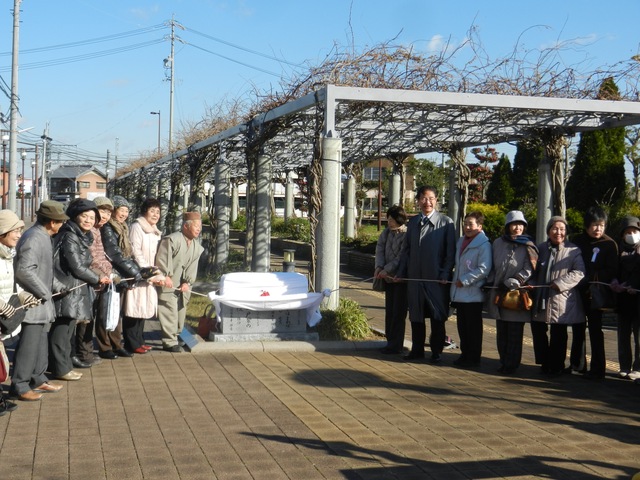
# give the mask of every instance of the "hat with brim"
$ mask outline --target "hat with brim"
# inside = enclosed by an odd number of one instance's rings
[[[40,208],[36,211],[36,215],[44,217],[51,220],[58,221],[65,221],[70,218],[65,214],[63,204],[54,200],[46,200],[41,203]]]
[[[3,235],[14,230],[24,227],[24,222],[11,210],[5,209],[0,211],[0,235]]]

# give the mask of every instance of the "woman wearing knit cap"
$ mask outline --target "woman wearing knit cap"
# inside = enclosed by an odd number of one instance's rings
[[[128,225],[126,223],[129,213],[129,204],[127,200],[121,196],[114,196],[112,199],[114,209],[111,217],[107,223],[100,228],[103,245],[105,252],[115,270],[122,278],[130,279],[130,285],[142,279],[140,268],[132,257],[132,251],[130,242]],[[108,359],[114,359],[119,356],[124,357],[131,357],[133,354],[126,350],[123,345],[121,340],[120,345],[112,350],[101,350],[100,357]],[[125,297],[125,291],[121,295],[121,307],[124,307]],[[122,332],[122,317],[117,328],[116,332]]]
[[[54,299],[56,318],[49,335],[50,349],[50,369],[53,375],[59,379],[70,381],[79,380],[82,374],[73,370],[71,342],[75,332],[76,323],[89,323],[93,317],[94,286],[110,283],[110,279],[91,270],[92,257],[89,249],[94,240],[90,230],[98,223],[99,214],[95,202],[84,199],[75,199],[69,206],[66,212],[70,219],[60,230],[54,241],[54,275],[57,281],[64,285],[67,292]]]
[[[538,250],[532,238],[525,233],[527,222],[522,211],[510,211],[506,217],[504,234],[493,242],[493,252],[494,284],[497,288],[512,290],[526,286],[534,272],[538,259]],[[496,319],[497,334],[496,339],[500,362],[499,373],[512,374],[521,364],[524,324],[530,322],[531,318],[530,312],[525,310],[510,310],[496,306],[493,302],[489,302],[489,314]]]
[[[564,372],[568,337],[567,330],[569,325],[586,322],[578,285],[585,277],[585,267],[580,249],[574,244],[567,241],[567,222],[562,216],[553,216],[547,225],[548,240],[538,245],[540,255],[536,277],[537,285],[543,288],[535,289],[534,313],[531,325],[536,363],[541,364],[542,372],[551,375],[558,375]]]
[[[145,320],[155,317],[157,312],[158,299],[155,285],[164,285],[164,277],[159,275],[141,282],[137,282],[134,288],[128,290],[126,294],[125,308],[123,312],[123,331],[125,347],[128,351],[143,354],[152,348],[146,345],[144,339],[144,330]],[[132,250],[132,255],[137,264],[142,268],[153,268],[156,254],[161,236],[161,231],[156,227],[161,215],[161,203],[156,199],[151,198],[144,201],[140,209],[141,216],[134,221],[130,229],[130,242]]]
[[[617,294],[616,311],[618,315],[618,326],[617,333],[618,339],[619,377],[638,380],[640,376],[640,318],[638,294],[640,287],[640,219],[629,215],[622,220],[620,231],[619,258],[617,278],[612,281],[612,288]]]

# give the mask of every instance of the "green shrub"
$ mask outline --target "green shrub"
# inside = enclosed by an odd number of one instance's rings
[[[244,213],[244,212],[239,214],[235,221],[234,220],[231,224],[231,228],[236,230],[245,231],[246,231],[247,221],[246,213]]]
[[[272,235],[276,237],[309,243],[311,238],[310,231],[310,221],[306,218],[291,218],[286,221],[282,218],[274,217],[272,219]]]
[[[372,333],[365,312],[358,303],[353,300],[342,297],[336,310],[321,310],[322,319],[316,328],[321,340],[361,340],[366,338]]]
[[[583,231],[583,215],[577,209],[573,208],[568,208],[566,211],[566,218],[568,225],[568,233],[572,235],[578,234]]]

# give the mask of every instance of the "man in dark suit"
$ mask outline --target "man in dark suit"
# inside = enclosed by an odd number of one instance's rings
[[[431,186],[422,186],[417,193],[417,200],[422,213],[409,220],[397,278],[409,278],[408,286],[409,314],[412,331],[412,349],[405,359],[410,361],[424,358],[424,346],[426,338],[425,318],[429,316],[431,329],[430,339],[431,357],[430,362],[436,364],[440,362],[446,336],[445,324],[449,311],[449,286],[447,282],[451,281],[455,258],[455,230],[453,220],[437,211],[437,189]]]

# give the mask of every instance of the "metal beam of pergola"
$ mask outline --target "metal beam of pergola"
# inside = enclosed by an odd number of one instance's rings
[[[251,121],[235,126],[162,158],[147,168],[162,169],[173,165],[176,158],[187,156],[193,152],[214,147],[223,154],[230,178],[246,176],[247,162],[246,153],[248,144],[261,143],[262,155],[269,156],[271,172],[285,172],[308,166],[313,160],[314,145],[327,139],[339,140],[337,153],[329,148],[330,154],[337,154],[340,162],[364,162],[383,156],[437,152],[451,152],[452,148],[462,148],[520,141],[540,136],[544,132],[571,136],[583,132],[640,124],[640,102],[446,92],[366,88],[326,85],[316,91],[255,116]],[[327,232],[335,233],[334,226],[340,222],[334,211],[321,216],[317,232],[322,251],[317,254],[325,260],[318,268],[319,277],[327,284],[315,283],[317,292],[326,288],[337,289],[339,234],[333,239],[327,237]],[[339,195],[340,177],[323,182],[323,209],[327,199]],[[258,135],[266,129],[272,132],[261,140]],[[323,162],[327,150],[323,145]],[[329,170],[323,167],[323,176]]]

